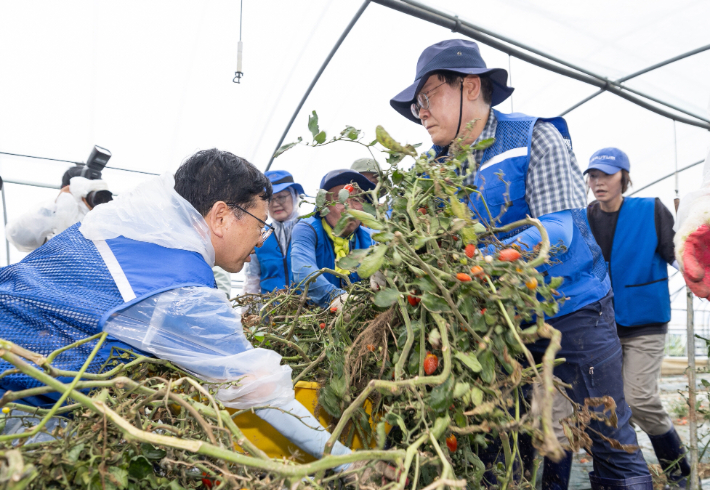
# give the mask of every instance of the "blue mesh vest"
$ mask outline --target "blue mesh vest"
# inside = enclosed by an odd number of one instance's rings
[[[530,152],[533,129],[537,120],[551,122],[560,132],[571,150],[571,141],[566,122],[561,118],[543,119],[520,114],[505,114],[495,111],[497,126],[494,144],[485,151],[474,183],[481,191],[493,217],[504,211],[499,225],[505,225],[524,218],[531,213],[525,199],[526,191],[526,179],[530,158]],[[553,277],[561,277],[565,280],[559,290],[567,299],[556,316],[562,316],[603,298],[610,291],[610,283],[602,253],[589,228],[585,209],[571,209],[574,225],[573,239],[568,250],[553,257],[555,264],[541,266],[538,270],[545,275],[547,283]],[[484,221],[488,221],[488,213],[480,197],[475,193],[469,207]],[[523,231],[519,229],[506,236]]]
[[[259,261],[261,276],[261,292],[264,294],[290,286],[293,282],[293,275],[291,267],[291,244],[289,240],[286,258],[284,256],[276,237],[276,233],[272,233],[263,245],[255,249],[255,252]]]
[[[318,268],[327,268],[334,269],[335,265],[335,255],[333,243],[327,235],[323,227],[320,217],[311,217],[300,221],[310,226],[315,231],[317,240],[316,247],[316,261]],[[369,248],[373,243],[369,232],[363,226],[358,227],[350,241],[350,250]],[[332,284],[339,288],[345,287],[340,278],[336,277],[331,274],[326,273],[322,275]],[[352,283],[360,281],[360,278],[355,271],[348,276]]]
[[[615,314],[617,323],[625,327],[630,327],[656,323],[666,323],[670,321],[671,315],[667,264],[657,252],[658,240],[655,224],[655,198],[630,198],[626,197],[621,206],[614,235],[610,260],[610,273],[614,295]]]
[[[55,350],[101,332],[104,323],[111,314],[160,292],[184,286],[199,286],[216,287],[212,270],[199,254],[119,237],[104,241],[91,241],[84,238],[77,223],[24,258],[21,262],[0,269],[0,323],[2,327],[1,338],[46,356]],[[96,344],[92,341],[60,354],[52,364],[59,369],[73,371],[79,370]],[[0,379],[0,394],[7,390],[17,391],[40,386],[41,383],[23,374],[13,374]],[[87,369],[87,373],[98,373],[114,346],[130,349],[130,347],[110,337]],[[53,403],[60,395],[25,398],[23,402],[38,406]],[[0,359],[0,373],[14,367]]]

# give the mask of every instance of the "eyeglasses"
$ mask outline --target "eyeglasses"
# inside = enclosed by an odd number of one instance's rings
[[[237,205],[234,205],[234,207],[247,214],[255,219],[264,226],[261,229],[261,243],[263,244],[271,234],[273,231],[273,227],[257,217],[250,213],[248,211]]]
[[[273,195],[271,198],[271,202],[282,204],[291,200],[292,200],[292,195],[289,193],[282,195]]]
[[[442,82],[442,83],[431,89],[426,92],[422,92],[417,95],[416,101],[411,104],[411,111],[414,116],[418,119],[420,119],[420,110],[423,109],[428,110],[430,106],[430,99],[428,95],[446,83],[447,82]]]

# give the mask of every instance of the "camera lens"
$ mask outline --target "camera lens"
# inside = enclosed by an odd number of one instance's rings
[[[86,200],[89,205],[92,209],[98,205],[108,202],[113,200],[113,196],[111,192],[107,190],[102,190],[98,191],[92,191],[86,196]]]

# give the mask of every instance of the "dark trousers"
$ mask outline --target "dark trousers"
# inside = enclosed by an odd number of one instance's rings
[[[605,298],[564,316],[548,320],[549,324],[562,333],[561,348],[556,357],[565,358],[566,362],[556,368],[553,374],[573,387],[566,392],[572,400],[583,405],[586,398],[610,396],[616,401],[617,428],[611,427],[602,422],[591,421],[587,433],[592,441],[592,452],[594,471],[597,477],[618,480],[650,475],[647,465],[640,450],[629,453],[620,449],[614,449],[601,435],[624,444],[637,445],[636,433],[629,423],[631,411],[624,399],[622,369],[622,351],[616,328],[612,299],[613,295],[609,293]],[[479,455],[485,464],[491,463],[500,457],[500,444],[493,443]],[[538,364],[544,353],[549,344],[549,340],[542,340],[527,346]],[[529,437],[520,437],[520,451],[524,461],[529,458],[532,449]],[[601,411],[604,407],[598,407],[593,410]]]
[[[592,441],[592,452],[594,470],[597,477],[621,480],[650,474],[640,449],[630,453],[620,449],[613,449],[599,434],[623,444],[638,445],[635,432],[629,423],[631,411],[624,398],[622,370],[622,349],[617,333],[611,292],[605,298],[582,308],[570,314],[548,320],[549,324],[562,333],[561,350],[557,353],[557,358],[566,358],[566,362],[555,369],[553,374],[573,387],[566,392],[571,399],[583,405],[586,398],[609,396],[616,402],[617,428],[611,427],[602,422],[591,421],[587,433]],[[536,361],[540,363],[549,341],[543,340],[528,346]],[[597,412],[604,407],[596,407]]]

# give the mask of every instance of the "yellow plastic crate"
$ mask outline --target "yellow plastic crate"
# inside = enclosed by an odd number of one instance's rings
[[[316,460],[311,455],[307,454],[288,440],[269,424],[253,413],[247,412],[234,418],[234,421],[246,438],[272,458],[292,458],[299,463],[307,463]],[[301,403],[315,416],[315,410],[318,403],[318,391],[320,387],[318,383],[298,381],[295,386],[295,398]],[[323,410],[319,410],[318,420],[326,428],[331,422],[332,418]],[[356,431],[351,449],[359,449],[363,447],[363,443]],[[363,406],[369,416],[373,407],[368,399]],[[340,439],[346,445],[347,428]],[[228,409],[229,413],[235,413],[236,409]],[[239,446],[235,446],[237,450],[242,450]],[[385,429],[389,431],[389,425]],[[374,424],[371,418],[370,423]]]

